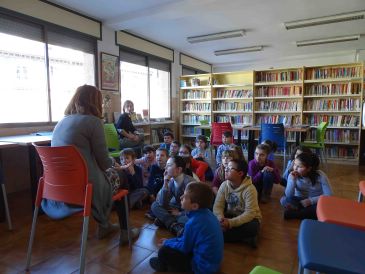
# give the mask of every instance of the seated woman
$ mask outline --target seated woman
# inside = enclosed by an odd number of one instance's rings
[[[128,148],[133,148],[137,147],[142,148],[144,139],[144,135],[141,133],[139,133],[133,125],[131,118],[132,113],[133,115],[134,109],[134,105],[132,101],[128,100],[126,100],[123,106],[123,114],[121,114],[116,124],[116,128],[118,131],[120,135],[120,147],[121,149]]]
[[[110,223],[109,218],[110,212],[113,204],[112,197],[112,188],[105,171],[112,167],[112,159],[108,157],[108,152],[105,139],[102,118],[102,97],[101,93],[95,86],[85,85],[79,87],[70,102],[65,111],[65,117],[58,122],[53,132],[52,142],[51,143],[52,147],[71,145],[76,146],[86,162],[88,170],[88,180],[93,184],[92,209],[92,214],[98,224],[97,236],[100,239],[118,230],[118,226]],[[42,202],[42,208],[48,216],[55,218],[64,218],[81,209],[72,205],[45,199]],[[117,201],[116,207],[120,220],[120,224],[122,231],[120,239],[120,245],[127,240],[126,221],[124,202]],[[131,236],[137,236],[139,231],[134,229]]]

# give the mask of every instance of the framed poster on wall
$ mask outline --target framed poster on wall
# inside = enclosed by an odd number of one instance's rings
[[[101,52],[100,59],[101,82],[101,89],[104,90],[108,90],[115,91],[119,92],[119,57],[115,55],[112,55],[107,53]]]

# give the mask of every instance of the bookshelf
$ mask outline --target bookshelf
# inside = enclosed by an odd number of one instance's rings
[[[211,74],[201,74],[197,75],[188,75],[180,77],[180,143],[192,143],[197,135],[201,134],[201,129],[195,127],[202,125],[201,124],[201,120],[207,121],[209,125],[211,122],[211,112],[212,108],[211,97]]]
[[[259,125],[262,123],[282,123],[286,126],[292,126],[302,124],[303,79],[303,68],[289,68],[287,69],[277,69],[258,71],[255,72],[254,106],[254,117],[255,125]]]
[[[180,81],[180,142],[192,139],[202,132],[197,127],[201,121],[232,122],[236,140],[238,130],[241,130],[241,140],[248,140],[248,132],[242,129],[244,125],[259,125],[263,123],[282,123],[286,126],[292,126],[306,124],[311,125],[311,129],[305,140],[310,142],[315,140],[316,126],[323,121],[329,122],[326,134],[326,152],[329,160],[342,161],[346,159],[346,163],[358,163],[361,157],[365,160],[365,136],[361,135],[365,124],[362,120],[363,115],[364,89],[364,65],[360,63],[306,67],[300,67],[251,71],[218,73],[181,76]],[[295,142],[295,132],[288,131],[286,140],[294,146]],[[290,148],[286,151],[290,153]]]
[[[329,125],[327,129],[325,141],[327,158],[330,160],[353,161],[357,163],[359,159],[361,128],[361,121],[363,90],[363,65],[360,63],[349,64],[309,67],[305,68],[303,104],[303,122],[312,126],[311,133],[307,135],[307,141],[313,141],[316,137],[315,127],[322,121],[328,121]]]
[[[217,122],[231,122],[233,129],[234,138],[238,140],[238,128],[242,128],[244,126],[253,126],[253,71],[242,72],[222,73],[212,73],[212,121]],[[248,136],[247,132],[241,130],[241,140],[247,140]]]

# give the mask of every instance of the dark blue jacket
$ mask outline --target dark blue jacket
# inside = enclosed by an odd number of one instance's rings
[[[164,173],[165,169],[161,169],[157,164],[153,164],[151,167],[150,171],[150,175],[148,180],[147,187],[150,192],[150,194],[152,194],[156,196],[159,191],[163,185],[164,181]]]
[[[222,230],[217,218],[209,209],[199,209],[195,211],[191,211],[187,214],[189,219],[185,226],[184,232],[182,236],[178,238],[167,239],[164,243],[165,246],[178,250],[186,254],[192,254],[192,268],[194,273],[206,274],[218,272],[223,258],[224,243]]]

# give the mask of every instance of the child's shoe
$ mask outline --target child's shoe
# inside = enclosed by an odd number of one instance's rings
[[[128,231],[125,229],[123,229],[120,236],[119,243],[120,246],[125,244],[129,242],[128,237]],[[140,233],[140,229],[138,228],[131,228],[130,230],[131,240],[137,239]]]
[[[156,217],[155,216],[151,210],[149,210],[146,214],[145,212],[145,217],[151,220],[155,220]]]
[[[160,220],[157,218],[154,219],[154,224],[158,227],[164,227],[164,223]]]
[[[158,258],[159,257],[155,257],[151,258],[149,262],[151,267],[156,271],[159,272],[167,272],[167,268],[161,264],[161,263]]]
[[[118,224],[114,224],[108,223],[108,226],[106,227],[104,227],[100,225],[98,225],[97,232],[97,238],[100,239],[106,238],[109,235],[113,233],[118,231],[120,229]]]
[[[183,234],[184,228],[184,224],[180,223],[174,223],[169,227],[169,231],[171,232],[178,237],[179,237]]]

